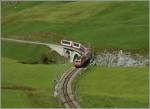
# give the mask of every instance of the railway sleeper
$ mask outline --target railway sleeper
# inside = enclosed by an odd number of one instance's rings
[[[65,92],[64,97],[69,97],[68,93],[66,93]]]
[[[63,104],[72,102],[74,101],[71,100],[63,102]]]
[[[61,87],[62,90],[66,89],[67,87],[68,89],[67,85],[66,87]]]

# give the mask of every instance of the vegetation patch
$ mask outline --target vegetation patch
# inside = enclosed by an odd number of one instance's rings
[[[59,79],[65,70],[69,68],[72,65],[66,64],[51,64],[47,65],[39,64],[34,65],[28,64],[22,64],[17,62],[17,60],[13,60],[8,58],[4,58],[3,56],[2,61],[2,85],[1,83],[2,91],[2,107],[6,107],[7,108],[11,107],[18,108],[30,107],[34,108],[39,107],[63,107],[63,106],[59,104],[55,98],[53,96],[53,88],[55,84],[54,81]]]
[[[33,1],[18,1],[16,2],[2,1],[2,37],[9,38],[37,41],[51,43],[58,43],[62,39],[77,41],[93,49],[95,53],[105,50],[112,51],[116,50],[119,51],[120,49],[130,51],[134,54],[135,53],[143,54],[147,56],[149,48],[148,41],[149,43],[149,27],[149,8],[148,1],[125,1],[119,2],[115,1],[95,2],[85,2],[79,1],[71,2],[65,1],[59,2]],[[70,68],[71,64],[65,63],[66,60],[47,47],[39,45],[24,44],[6,41],[2,41],[2,94],[1,99],[3,108],[7,108],[11,107],[18,108],[41,108],[45,107],[48,108],[56,108],[63,107],[63,105],[59,104],[53,96],[53,87],[55,83],[66,69]],[[77,99],[81,106],[82,107],[93,107],[91,108],[100,107],[102,108],[107,107],[120,108],[124,107],[128,108],[137,107],[144,108],[148,107],[148,67],[134,68],[130,67],[126,68],[118,67],[120,68],[106,68],[91,66],[87,71],[76,79],[74,87]]]
[[[27,90],[32,91],[33,90],[34,92],[35,89],[31,87],[25,86],[4,86],[0,87],[3,89],[16,90],[24,90],[22,91]]]
[[[148,69],[147,67],[137,68],[127,67],[129,68],[121,68],[123,67],[117,68],[113,68],[95,67],[91,67],[85,72],[79,76],[75,82],[75,84],[74,88],[76,92],[76,98],[79,102],[81,106],[82,107],[91,108],[99,107],[101,108],[108,107],[115,108],[113,107],[120,108],[127,108],[148,107],[148,78]]]
[[[114,2],[109,1],[103,2],[39,2],[31,2],[25,1],[27,2],[18,2],[15,6],[13,5],[7,4],[7,2],[2,2],[2,37],[16,38],[21,39],[27,38],[33,40],[39,40],[49,42],[57,42],[61,39],[65,39],[77,41],[89,45],[95,49],[95,51],[99,51],[104,48],[114,48],[133,50],[140,50],[144,49],[148,52],[148,24],[149,19],[148,15],[148,1],[137,1],[139,2],[133,1]]]
[[[28,44],[12,42],[8,41],[2,41],[2,57],[5,57],[13,59],[18,60],[18,62],[25,64],[48,64],[65,63],[66,61],[66,59],[54,51],[53,51],[49,48],[45,46],[39,45]]]

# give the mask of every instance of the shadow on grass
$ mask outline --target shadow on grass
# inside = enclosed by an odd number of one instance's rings
[[[31,109],[32,107],[37,108],[49,108],[53,105],[51,104],[55,104],[56,105],[55,107],[57,106],[56,102],[55,103],[55,98],[53,97],[51,97],[50,93],[47,93],[50,91],[46,90],[42,90],[27,86],[15,85],[11,85],[9,86],[2,86],[1,89],[4,90],[8,90],[12,91],[13,89],[13,91],[17,90],[21,91],[26,94],[26,97],[27,95],[29,102],[30,100],[31,106],[30,104]],[[16,106],[17,108],[17,103]],[[12,99],[14,99],[13,97]]]

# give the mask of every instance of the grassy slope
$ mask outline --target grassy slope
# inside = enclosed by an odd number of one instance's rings
[[[87,71],[77,79],[76,84],[77,82],[77,89],[79,96],[78,98],[82,107],[135,107],[133,108],[140,107],[148,107],[148,68],[103,68],[95,67],[91,69],[90,69]]]
[[[15,7],[10,5],[6,5],[2,4],[2,36],[7,37],[23,39],[37,40],[49,42],[57,42],[63,38],[67,39],[76,40],[85,43],[91,43],[95,47],[100,49],[103,48],[112,48],[135,49],[148,49],[148,2],[71,2],[67,3],[61,2],[21,2]],[[148,73],[147,69],[143,68],[136,69],[132,68],[126,69],[115,69],[95,68],[91,72],[89,71],[88,75],[83,75],[81,78],[84,80],[79,80],[81,102],[81,106],[86,107],[115,107],[113,106],[122,107],[142,107],[147,106],[147,87],[147,83]],[[52,92],[49,85],[55,77],[55,72],[59,72],[67,67],[65,65],[59,67],[55,65],[24,65],[5,58],[2,62],[2,76],[6,79],[2,79],[2,86],[11,86],[20,85],[32,87],[36,89],[36,91],[27,91],[13,90],[3,89],[2,93],[2,106],[7,107],[16,107],[16,103],[20,107],[57,107],[57,105],[51,94]],[[26,59],[33,59],[33,57],[39,57],[41,53],[48,49],[41,47],[40,51],[37,47],[26,45],[20,46],[20,44],[6,43],[2,43],[2,56],[10,58],[19,60]],[[133,76],[137,82],[134,86],[130,83],[135,82],[130,78]],[[137,75],[132,75],[131,72],[137,72]],[[132,88],[123,88],[128,85]],[[29,47],[31,50],[24,49]],[[130,82],[123,80],[125,79],[129,80]],[[106,79],[110,81],[110,85]],[[143,85],[137,85],[137,83],[142,84]],[[13,97],[16,97],[15,102],[14,100]],[[44,76],[42,72],[46,73]],[[16,51],[16,45],[18,46]],[[38,81],[40,77],[41,81]],[[141,94],[142,91],[145,94]],[[120,72],[123,73],[121,76]],[[140,78],[141,75],[143,79]],[[111,88],[114,86],[116,88]],[[110,92],[108,91],[113,90]]]
[[[64,59],[55,52],[53,51],[51,51],[51,49],[45,46],[39,45],[29,44],[19,43],[8,41],[2,41],[2,57],[5,57],[17,60],[21,62],[35,63],[33,62],[41,63],[43,56],[47,56],[49,60],[50,61],[58,63],[64,62],[66,60]]]
[[[56,100],[53,96],[53,91],[54,79],[57,79],[58,74],[59,76],[71,65],[64,64],[60,64],[54,65],[56,64],[49,65],[35,64],[37,65],[21,64],[16,62],[16,60],[12,60],[7,58],[2,58],[2,87],[12,87],[12,89],[4,88],[2,88],[2,107],[60,107],[59,103],[58,105],[56,101]],[[31,90],[27,88],[35,89],[33,90]],[[16,89],[15,87],[20,87]],[[23,91],[22,89],[23,87]]]
[[[28,44],[19,43],[7,41],[2,41],[2,57],[6,57],[18,60],[35,60],[39,59],[42,54],[47,52],[51,50],[45,46],[38,45]]]
[[[148,49],[148,2],[144,1],[138,2],[66,2],[21,2],[16,5],[16,9],[14,6],[2,4],[2,36],[22,38],[23,37],[28,39],[37,40],[47,41],[49,42],[58,41],[63,38],[68,39],[75,40],[79,41],[83,43],[91,43],[91,45],[99,49],[104,48],[112,48],[135,49]]]
[[[2,63],[1,61],[2,67],[2,87],[12,87],[12,89],[4,88],[2,88],[2,107],[62,107],[62,106],[58,104],[56,100],[53,96],[53,91],[52,89],[54,85],[54,79],[57,79],[57,75],[61,75],[64,71],[70,67],[72,65],[66,64],[51,64],[47,65],[37,64],[22,64],[17,61],[30,62],[39,62],[42,55],[43,54],[47,54],[47,52],[50,56],[50,59],[52,59],[56,61],[60,61],[61,57],[55,54],[55,52],[50,52],[50,49],[44,46],[28,44],[17,43],[15,42],[2,41]],[[32,88],[35,90],[30,90],[25,88]],[[16,89],[15,87],[20,87]]]
[[[30,101],[25,93],[21,91],[16,90],[12,90],[2,89],[1,91],[2,95],[1,98],[2,96],[1,100],[2,98],[1,102],[2,100],[1,104],[2,102],[2,107],[8,107],[6,108],[11,107],[9,108],[13,107],[27,107],[31,105]],[[16,105],[17,103],[17,106]]]

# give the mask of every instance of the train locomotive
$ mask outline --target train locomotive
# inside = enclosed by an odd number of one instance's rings
[[[88,48],[79,43],[71,41],[63,40],[61,40],[61,45],[64,46],[72,48],[78,51],[81,51],[81,56],[78,56],[74,58],[73,63],[76,68],[80,68],[81,67],[87,63],[88,63],[89,59],[90,61],[91,55],[91,50]]]

